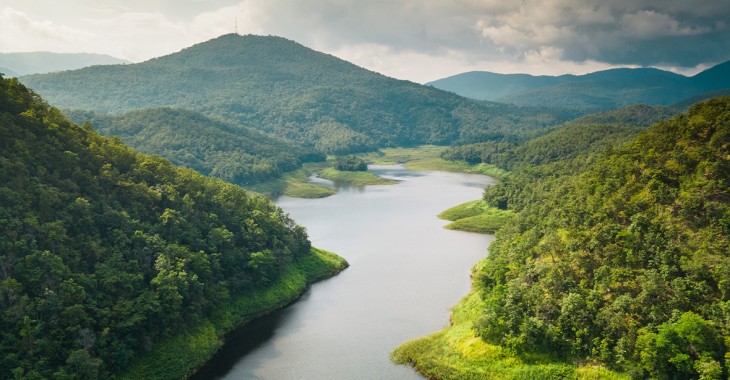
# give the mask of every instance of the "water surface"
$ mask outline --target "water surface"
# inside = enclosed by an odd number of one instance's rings
[[[435,332],[448,324],[450,308],[469,291],[469,269],[486,255],[491,236],[444,230],[445,222],[435,216],[440,212],[454,205],[479,198],[485,186],[495,181],[489,177],[456,173],[408,171],[399,166],[371,167],[371,172],[400,182],[396,185],[370,186],[363,188],[339,187],[339,193],[327,198],[310,200],[283,197],[276,202],[300,224],[306,227],[315,246],[335,252],[347,259],[351,266],[336,277],[314,285],[300,301],[239,331],[228,339],[226,346],[198,378],[249,379],[421,379],[411,368],[392,364],[389,360],[389,352],[405,341]]]

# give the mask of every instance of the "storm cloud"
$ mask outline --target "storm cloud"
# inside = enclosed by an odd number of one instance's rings
[[[135,61],[166,54],[225,33],[233,32],[283,36],[318,50],[334,54],[368,68],[398,77],[422,81],[472,69],[506,72],[557,73],[577,72],[616,66],[654,66],[690,72],[730,59],[730,2],[723,0],[698,1],[656,0],[450,0],[355,1],[351,0],[155,0],[68,0],[60,11],[52,1],[7,0],[7,6],[0,10],[0,51],[41,50],[68,51],[73,49],[107,53]]]

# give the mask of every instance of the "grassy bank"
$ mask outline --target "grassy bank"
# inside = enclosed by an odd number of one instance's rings
[[[480,164],[474,165],[459,161],[448,161],[441,159],[441,153],[448,147],[428,145],[412,148],[386,148],[374,153],[370,153],[363,156],[366,161],[378,165],[385,165],[404,164],[406,168],[413,170],[424,170],[445,171],[487,175],[497,178],[502,178],[509,173],[492,165]]]
[[[395,349],[391,354],[391,360],[396,363],[410,365],[427,378],[447,380],[489,379],[584,379],[626,380],[630,377],[609,370],[604,367],[587,364],[579,365],[554,360],[547,355],[524,358],[517,357],[504,348],[486,343],[474,334],[473,323],[479,316],[480,311],[485,307],[477,285],[473,284],[472,291],[453,308],[450,326],[434,334],[407,342]]]
[[[245,187],[246,189],[270,198],[274,198],[283,195],[298,198],[321,198],[336,194],[335,190],[326,186],[310,183],[309,182],[310,171],[306,169],[299,169],[294,171],[285,173],[281,178],[273,179],[268,181]]]
[[[256,318],[281,308],[299,298],[311,283],[336,275],[348,266],[346,261],[333,253],[313,248],[312,253],[287,266],[280,277],[266,288],[253,290],[231,297],[231,301],[215,310],[209,318],[199,322],[193,327],[185,332],[156,343],[150,353],[134,361],[126,372],[119,376],[123,379],[178,379],[188,377],[209,360],[222,345],[226,334],[236,328]]]
[[[383,185],[396,184],[397,182],[377,176],[371,173],[363,171],[340,171],[333,168],[326,168],[319,172],[319,177],[330,180],[334,182],[344,183],[355,186]]]
[[[451,221],[453,221],[444,228],[455,230],[482,233],[494,233],[511,219],[514,213],[512,210],[502,210],[489,206],[484,200],[474,200],[448,209],[439,214],[439,218]]]

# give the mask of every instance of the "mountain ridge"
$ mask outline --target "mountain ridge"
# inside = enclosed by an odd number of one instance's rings
[[[717,65],[691,77],[655,68],[618,68],[603,70],[581,75],[537,76],[526,74],[501,74],[489,72],[475,71],[459,74],[427,83],[429,85],[476,99],[502,102],[511,104],[553,107],[559,106],[583,110],[588,113],[597,112],[638,103],[668,106],[707,92],[730,88],[730,61]]]
[[[78,69],[91,66],[98,65],[128,64],[132,62],[104,54],[88,53],[65,53],[43,52],[19,52],[17,53],[0,53],[0,67],[7,68],[11,72],[4,72],[6,77],[18,76]]]
[[[249,126],[329,154],[340,154],[373,150],[379,147],[442,144],[520,134],[562,121],[567,117],[545,110],[530,109],[489,102],[480,102],[416,83],[394,79],[359,67],[351,63],[280,37],[227,34],[168,55],[137,64],[120,66],[98,66],[60,73],[25,76],[20,79],[53,104],[62,108],[90,110],[99,113],[118,113],[149,107],[170,107],[187,109],[237,125]]]

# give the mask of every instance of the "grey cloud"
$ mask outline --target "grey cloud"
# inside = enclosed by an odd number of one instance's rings
[[[348,1],[326,0],[303,1],[287,0],[247,0],[265,8],[269,17],[265,24],[266,30],[294,38],[303,43],[333,49],[348,45],[377,44],[387,46],[394,51],[416,51],[428,54],[437,54],[446,50],[457,50],[477,60],[522,59],[531,54],[547,50],[561,52],[561,59],[578,62],[590,60],[611,64],[666,65],[687,67],[730,59],[730,32],[726,20],[730,20],[730,3],[725,0],[700,1],[612,0],[525,0],[514,2],[500,0],[410,1]]]

